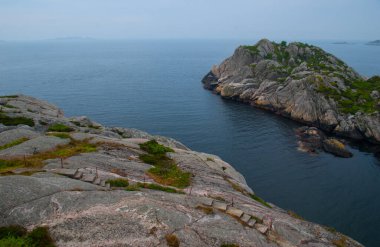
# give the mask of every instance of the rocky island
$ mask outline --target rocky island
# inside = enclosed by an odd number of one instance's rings
[[[331,228],[306,221],[293,212],[284,210],[258,197],[247,185],[243,176],[230,165],[214,155],[192,151],[179,142],[169,138],[153,135],[134,129],[107,127],[83,117],[65,117],[62,110],[46,102],[22,95],[0,96],[0,246],[205,246],[227,247],[295,246],[315,247],[330,246],[363,246],[357,242]],[[246,48],[238,49],[250,64],[251,50]],[[232,96],[231,92],[224,86],[220,92]],[[285,78],[284,82],[274,81],[263,82],[269,86],[275,83],[287,83]],[[251,71],[253,64],[240,69]],[[309,85],[304,78],[305,82],[295,85]],[[265,63],[278,65],[270,60]],[[300,72],[300,77],[307,72]],[[265,66],[257,63],[257,67]]]
[[[214,66],[208,74],[202,80],[205,88],[213,91],[225,98],[231,99],[247,103],[259,108],[268,110],[305,124],[316,127],[333,134],[358,140],[364,140],[376,144],[380,144],[380,117],[379,113],[380,103],[380,76],[375,76],[368,79],[364,78],[342,61],[336,57],[315,46],[297,42],[287,44],[285,41],[277,43],[264,39],[251,46],[241,46],[236,49],[233,55],[225,60],[218,66]]]
[[[375,45],[380,46],[380,40],[373,40],[375,41],[368,42],[367,45]]]

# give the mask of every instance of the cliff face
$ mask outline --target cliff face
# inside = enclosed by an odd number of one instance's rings
[[[214,155],[191,151],[182,144],[172,139],[148,134],[137,130],[121,128],[108,128],[83,117],[66,118],[60,109],[45,102],[26,96],[0,97],[0,228],[12,225],[20,225],[29,229],[39,226],[46,226],[57,246],[221,246],[229,244],[242,247],[265,246],[362,246],[348,237],[322,226],[308,222],[269,203],[256,196],[246,183],[243,176],[230,165]],[[148,140],[156,139],[160,144]]]
[[[218,66],[214,66],[210,72],[203,79],[204,88],[214,91],[224,97],[246,102],[255,106],[275,112],[300,122],[315,126],[327,131],[351,138],[361,140],[363,139],[375,143],[380,143],[380,126],[379,103],[380,77],[374,77],[366,80],[339,59],[317,47],[301,43],[279,44],[263,39],[253,46],[242,46],[236,49],[233,55]]]

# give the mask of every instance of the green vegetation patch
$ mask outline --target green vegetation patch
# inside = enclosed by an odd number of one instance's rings
[[[149,154],[143,154],[139,156],[140,160],[141,160],[145,163],[153,165],[155,167],[150,168],[147,173],[152,179],[161,184],[166,185],[173,186],[179,188],[184,188],[190,185],[191,173],[182,171],[175,163],[174,161],[166,156],[166,152],[175,152],[170,148],[157,143],[158,142],[154,140],[152,140],[147,142],[139,145],[141,148]]]
[[[90,143],[88,139],[85,140],[81,141],[70,140],[72,141],[68,144],[59,146],[52,150],[40,153],[25,157],[18,157],[10,159],[6,159],[0,160],[0,174],[8,172],[14,168],[27,167],[41,167],[44,165],[44,161],[48,159],[63,158],[67,158],[78,154],[83,153],[95,152],[97,149],[97,145]]]
[[[122,178],[118,178],[116,179],[111,179],[107,180],[107,183],[109,183],[111,187],[125,187],[129,186],[129,181],[126,179]]]
[[[170,193],[176,193],[183,194],[183,192],[170,187],[167,187],[155,184],[149,183],[137,183],[137,185],[139,188],[143,188],[148,189],[162,191]]]
[[[338,108],[341,112],[346,113],[354,114],[359,111],[366,113],[372,113],[379,110],[378,101],[371,97],[371,92],[375,90],[380,91],[380,76],[374,76],[366,81],[362,80],[347,82],[346,85],[350,88],[341,91],[333,87],[330,87],[322,84],[318,86],[317,91],[323,94],[327,97],[334,99],[338,104]]]
[[[272,206],[265,201],[265,200],[258,196],[253,194],[251,194],[250,197],[254,200],[269,208],[272,208]]]
[[[27,125],[33,127],[35,124],[33,120],[33,119],[28,118],[24,117],[10,117],[2,113],[0,113],[0,123],[5,125],[8,126],[12,126],[21,125],[19,124]]]
[[[69,132],[73,131],[73,128],[70,127],[60,123],[56,123],[49,126],[48,131],[59,132]]]
[[[8,149],[9,148],[20,144],[24,142],[30,140],[27,138],[21,138],[19,139],[18,139],[4,145],[0,146],[0,150]]]
[[[20,226],[10,226],[6,227],[0,227],[0,246],[11,247],[54,247],[55,244],[49,233],[48,229],[45,227],[38,227],[34,229],[28,233],[26,229]]]
[[[71,137],[69,133],[61,132],[54,132],[52,133],[48,133],[49,136],[53,136],[63,139],[71,139]]]
[[[251,53],[255,55],[258,55],[259,54],[258,45],[255,45],[251,46],[242,46],[246,49]]]
[[[140,148],[150,154],[159,155],[163,155],[167,153],[168,152],[174,152],[174,150],[170,148],[160,144],[155,140],[151,140],[140,145]]]
[[[7,95],[3,96],[0,96],[0,98],[17,98],[20,96],[16,95]]]

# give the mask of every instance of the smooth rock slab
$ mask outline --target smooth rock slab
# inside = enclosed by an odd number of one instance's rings
[[[2,146],[9,143],[19,139],[24,138],[32,139],[37,137],[41,135],[37,132],[23,128],[16,128],[18,129],[13,129],[6,131],[0,133],[0,146]]]
[[[42,152],[48,151],[53,149],[60,145],[64,145],[69,143],[71,141],[68,139],[62,139],[57,137],[51,136],[41,136],[22,143],[16,146],[0,151],[0,156],[5,156],[9,157],[16,156],[22,156],[26,155],[27,156]]]

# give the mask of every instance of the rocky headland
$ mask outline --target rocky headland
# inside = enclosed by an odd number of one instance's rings
[[[233,55],[225,60],[218,66],[214,66],[208,74],[202,80],[205,88],[213,91],[225,98],[232,99],[250,104],[256,107],[271,111],[307,125],[316,127],[327,132],[357,140],[364,140],[376,144],[380,144],[380,116],[379,112],[380,106],[380,76],[375,76],[368,79],[361,76],[341,60],[317,47],[299,42],[289,43],[283,42],[277,43],[264,39],[251,46],[241,46],[236,49]]]
[[[306,221],[293,212],[284,210],[258,197],[247,185],[243,176],[230,165],[214,155],[192,151],[182,144],[170,138],[156,136],[134,129],[105,127],[85,117],[65,117],[60,109],[46,102],[22,95],[0,97],[0,245],[7,246],[205,246],[238,246],[242,247],[263,246],[307,246],[311,247],[334,246],[363,246],[350,238],[330,228]],[[25,245],[8,245],[17,242]]]

